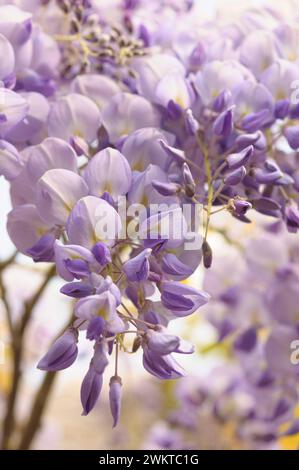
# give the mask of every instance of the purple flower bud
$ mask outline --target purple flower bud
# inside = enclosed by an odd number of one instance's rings
[[[82,415],[84,416],[89,414],[89,413],[94,407],[99,397],[102,388],[103,380],[103,375],[97,373],[94,369],[92,365],[90,365],[89,369],[83,380],[81,387],[81,401],[83,409]]]
[[[274,200],[270,198],[265,197],[262,197],[258,198],[252,198],[250,201],[254,209],[263,214],[273,216],[279,216],[280,212],[280,205]]]
[[[18,87],[22,88],[29,92],[36,92],[48,97],[52,96],[56,90],[56,84],[54,80],[50,78],[44,77],[32,70],[28,70],[21,76],[23,77],[18,77],[18,81],[17,83]],[[13,75],[10,80],[14,79]],[[10,88],[14,88],[11,85]]]
[[[199,129],[199,124],[198,122],[193,115],[192,111],[191,109],[187,109],[185,113],[185,128],[189,135],[196,135]]]
[[[267,370],[263,371],[258,380],[256,383],[256,386],[261,388],[271,386],[275,380],[274,376],[273,375],[270,371],[266,369]]]
[[[190,65],[192,68],[196,68],[203,64],[204,61],[206,56],[204,47],[202,43],[200,41],[192,51],[190,55],[189,60]]]
[[[291,424],[291,427],[290,425],[284,433],[283,431],[283,436],[291,436],[295,435],[299,433],[299,419],[296,420],[296,421]]]
[[[55,371],[65,369],[69,367],[73,364],[77,357],[78,353],[77,343],[78,339],[78,334],[77,330],[73,328],[69,328],[66,332],[55,341],[47,353],[38,363],[37,368],[48,371]]]
[[[163,140],[159,140],[159,143],[162,148],[167,154],[169,156],[177,163],[180,165],[182,165],[185,161],[185,155],[183,151],[169,145],[164,141]]]
[[[222,112],[215,120],[213,126],[214,133],[218,136],[228,137],[231,133],[233,128],[233,108],[231,108],[227,110]]]
[[[236,147],[239,151],[245,149],[245,148],[255,144],[260,138],[262,135],[262,134],[259,130],[258,132],[249,134],[242,134],[237,137],[235,143]]]
[[[145,340],[148,348],[155,354],[160,355],[166,355],[171,353],[175,351],[179,346],[180,342],[180,338],[176,336],[165,333],[162,331],[147,330],[149,331],[146,334]]]
[[[275,103],[275,107],[274,112],[275,118],[280,119],[284,119],[288,116],[290,109],[290,101],[287,99],[283,100],[281,100]]]
[[[144,317],[145,321],[146,321],[154,325],[158,325],[160,322],[159,315],[155,312],[151,310],[144,313]]]
[[[238,303],[240,299],[240,291],[238,286],[234,285],[225,289],[220,295],[220,300],[226,304],[231,307],[235,307]]]
[[[132,10],[139,6],[139,0],[124,0],[124,4],[123,6],[124,10]]]
[[[176,120],[180,118],[182,114],[182,109],[180,105],[176,103],[172,100],[171,99],[168,103],[167,108],[167,114],[170,119]]]
[[[107,353],[107,345],[102,341],[96,344],[95,348],[95,352],[90,364],[89,369],[86,375],[83,380],[81,388],[81,401],[83,408],[83,415],[87,415],[91,411],[95,405],[99,397],[102,388],[103,380],[103,373],[105,369],[108,364]]]
[[[151,248],[146,248],[140,253],[135,257],[129,260],[123,265],[123,269],[128,279],[133,282],[135,281],[139,282],[144,281],[148,278],[150,268],[149,259],[152,252]]]
[[[12,73],[6,77],[5,78],[3,81],[5,87],[10,89],[14,89],[16,85],[16,74],[14,73]]]
[[[100,265],[105,266],[111,262],[111,254],[109,249],[106,244],[101,242],[97,242],[93,247],[92,250],[91,250],[95,258],[98,262]]]
[[[257,112],[253,113],[252,113],[243,118],[242,123],[242,127],[245,131],[250,132],[255,132],[262,128],[266,125],[270,123],[273,117],[271,113],[268,109],[263,109]]]
[[[175,195],[180,191],[181,187],[179,184],[170,182],[164,183],[166,182],[161,182],[157,180],[152,180],[152,185],[159,193],[160,194],[164,196],[171,196]]]
[[[283,224],[281,220],[277,220],[277,221],[271,223],[265,226],[265,230],[270,233],[277,234],[281,233],[283,226]]]
[[[285,217],[288,231],[292,233],[296,233],[299,228],[299,212],[298,208],[293,205],[288,205],[285,211]]]
[[[162,237],[157,239],[146,238],[144,241],[144,247],[147,248],[151,248],[153,253],[157,253],[161,251],[165,248],[165,244],[167,243],[167,239]]]
[[[259,184],[253,176],[247,174],[243,180],[243,184],[245,188],[255,189],[253,190],[258,191],[259,191]]]
[[[186,195],[189,197],[193,197],[195,193],[195,191],[196,185],[189,167],[187,163],[184,163],[183,166],[183,180],[184,182]]]
[[[66,260],[65,261],[65,265],[67,269],[76,279],[80,279],[82,277],[86,276],[90,273],[89,268],[88,262],[86,260],[80,259],[68,259]]]
[[[17,33],[14,39],[15,43],[20,46],[24,44],[28,40],[31,35],[32,31],[32,21],[31,19],[27,19],[20,25],[19,26]]]
[[[115,203],[112,196],[106,191],[101,195],[101,199],[102,199],[108,203],[108,204],[114,208],[115,208]]]
[[[35,262],[48,262],[53,261],[54,257],[54,245],[56,238],[53,233],[46,233],[30,248],[25,252],[32,257]]]
[[[276,180],[275,184],[278,185],[293,185],[295,182],[294,178],[291,176],[285,173],[280,177],[280,178]]]
[[[209,244],[205,239],[202,245],[203,259],[203,261],[204,267],[208,269],[209,268],[211,267],[212,263],[213,255],[212,250]]]
[[[178,279],[185,279],[189,277],[192,273],[193,272],[192,268],[191,268],[178,259],[176,255],[172,253],[168,253],[163,256],[162,263],[162,268],[163,272]]]
[[[99,316],[92,318],[89,322],[86,334],[86,338],[90,340],[98,340],[101,335],[103,332],[105,325],[105,321],[102,316]]]
[[[284,134],[289,144],[292,149],[297,150],[299,147],[299,125],[294,125],[292,126],[285,127]]]
[[[89,284],[88,283],[80,282],[72,282],[64,285],[60,290],[61,293],[70,297],[77,298],[82,298],[94,294],[95,290],[95,288]]]
[[[250,210],[252,208],[252,204],[250,202],[240,199],[234,199],[232,204],[231,211],[238,216],[243,215],[245,215],[249,209]]]
[[[185,316],[191,314],[201,306],[205,304],[209,301],[210,297],[207,293],[203,291],[199,291],[191,286],[185,285],[178,282],[172,281],[164,281],[161,286],[161,300],[163,304],[166,308],[170,310],[177,316]]]
[[[150,34],[148,30],[144,24],[141,24],[139,27],[138,38],[143,41],[145,47],[149,47],[150,45]]]
[[[228,106],[230,102],[232,97],[231,92],[227,90],[223,90],[216,98],[213,103],[213,109],[214,111],[219,113],[224,111],[224,109]]]
[[[257,342],[257,336],[256,329],[254,328],[248,328],[248,329],[238,336],[234,343],[234,347],[235,349],[246,353],[250,353],[255,347]]]
[[[268,143],[267,145],[267,140],[263,132],[258,131],[258,132],[260,135],[260,136],[254,144],[254,148],[257,150],[262,152],[263,151],[267,149]]]
[[[113,419],[113,429],[117,424],[119,420],[121,408],[121,402],[122,382],[120,377],[115,375],[116,376],[111,377],[109,385],[109,396],[110,408]]]
[[[246,168],[243,166],[242,166],[227,174],[224,179],[224,183],[229,186],[233,186],[237,185],[243,180],[246,175]]]
[[[149,348],[145,347],[143,351],[143,365],[146,370],[151,374],[160,379],[176,379],[185,376],[185,371],[170,354],[162,356],[157,354],[154,354]]]
[[[245,166],[251,157],[253,153],[254,149],[252,145],[248,146],[250,147],[247,147],[238,153],[231,154],[227,157],[227,161],[228,167],[232,170],[234,170],[240,168],[241,166]]]
[[[266,184],[273,183],[278,180],[282,177],[282,173],[280,169],[277,164],[273,161],[265,161],[264,168],[259,168],[255,169],[254,174],[254,176],[258,183],[262,184]]]
[[[290,403],[283,399],[282,399],[280,400],[279,400],[275,409],[272,416],[269,419],[272,421],[274,421],[286,414],[290,409]]]

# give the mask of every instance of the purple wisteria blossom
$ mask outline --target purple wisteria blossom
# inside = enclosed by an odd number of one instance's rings
[[[166,330],[169,322],[195,313],[213,297],[236,314],[213,318],[220,340],[235,332],[234,353],[243,358],[257,383],[276,378],[275,373],[284,373],[290,381],[285,399],[274,396],[264,435],[275,435],[273,425],[294,405],[293,368],[285,366],[286,343],[298,334],[297,269],[292,254],[275,272],[262,299],[251,277],[232,283],[234,264],[226,268],[232,284],[214,293],[207,274],[205,292],[199,282],[192,286],[190,278],[199,267],[214,270],[213,244],[210,237],[214,214],[221,212],[243,224],[250,224],[253,213],[273,218],[295,237],[299,228],[299,125],[299,108],[296,83],[299,79],[299,54],[295,38],[297,29],[275,10],[261,9],[259,19],[250,11],[227,25],[200,22],[196,2],[171,0],[161,2],[121,1],[109,11],[96,1],[66,0],[54,2],[24,2],[24,9],[8,2],[0,5],[0,173],[9,182],[12,208],[7,217],[7,231],[18,251],[38,262],[52,263],[65,283],[59,292],[75,301],[75,320],[39,363],[39,368],[52,371],[70,366],[76,359],[78,334],[83,331],[94,346],[94,355],[82,384],[81,397],[84,416],[92,410],[101,392],[104,373],[111,355],[115,361],[115,372],[110,382],[110,405],[114,427],[120,418],[121,384],[118,356],[142,351],[144,368],[159,380],[183,377],[186,373],[176,360],[176,354],[191,354],[194,348]],[[248,253],[248,265],[261,276],[267,262],[268,245],[262,241]],[[268,326],[269,317],[280,324],[271,326],[265,347],[259,348],[259,329]],[[268,366],[256,372],[248,356],[254,353],[256,363]],[[255,318],[255,308],[261,301],[263,314]],[[127,338],[133,336],[133,347],[127,345]]]

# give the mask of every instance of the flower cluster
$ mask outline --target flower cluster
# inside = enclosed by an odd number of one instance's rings
[[[75,322],[54,344],[38,366],[42,370],[60,370],[70,366],[76,359],[79,331],[84,330],[88,339],[94,342],[94,355],[82,384],[81,396],[84,415],[89,413],[98,399],[109,355],[115,354],[115,374],[110,381],[110,404],[115,425],[120,413],[121,378],[118,374],[118,354],[128,350],[125,338],[134,334],[132,352],[142,347],[144,368],[159,379],[179,378],[185,373],[171,354],[193,352],[193,347],[166,330],[170,320],[192,314],[209,300],[209,294],[180,281],[187,279],[203,261],[205,268],[212,265],[212,250],[208,241],[209,226],[214,212],[225,210],[240,221],[248,223],[247,211],[251,209],[284,220],[289,231],[296,233],[299,227],[298,197],[299,181],[297,149],[299,145],[298,106],[291,97],[293,83],[299,76],[296,46],[297,27],[283,22],[279,15],[266,11],[257,19],[252,11],[228,27],[201,24],[190,1],[121,1],[109,11],[95,1],[75,0],[32,2],[32,14],[12,4],[0,5],[0,50],[3,58],[0,69],[0,173],[10,182],[12,209],[8,216],[7,231],[19,251],[37,262],[55,262],[58,275],[66,281],[60,292],[75,299]],[[194,223],[198,207],[204,209],[202,241],[187,251],[185,244],[194,234]],[[119,213],[120,200],[131,208],[124,222]],[[139,237],[132,237],[130,228],[139,223]],[[187,204],[192,218],[186,218],[183,208]]]
[[[170,412],[166,422],[153,427],[147,439],[147,444],[156,448],[189,448],[197,444],[196,435],[201,436],[202,422],[206,416],[212,416],[222,426],[234,424],[237,440],[247,448],[276,448],[280,446],[279,439],[298,434],[299,430],[298,416],[296,412],[298,404],[299,352],[298,304],[299,248],[298,239],[290,238],[283,227],[278,228],[277,224],[269,226],[267,231],[249,240],[244,254],[234,255],[226,259],[218,259],[213,270],[206,272],[205,286],[212,294],[212,301],[205,307],[205,317],[216,330],[216,343],[210,350],[226,350],[225,358],[208,373],[201,372],[196,376],[185,377],[175,388],[175,394],[178,407]],[[226,274],[228,266],[233,264],[235,268],[233,275],[228,279]]]
[[[267,231],[251,239],[247,243],[243,260],[237,264],[238,268],[232,277],[223,284],[223,275],[226,264],[222,259],[222,267],[206,273],[205,287],[212,293],[214,300],[207,314],[209,321],[214,325],[218,333],[219,342],[228,345],[232,351],[237,362],[237,367],[232,372],[229,385],[217,399],[215,410],[223,420],[227,418],[225,409],[229,408],[228,403],[235,403],[236,417],[239,421],[239,432],[242,438],[257,442],[272,442],[280,436],[298,433],[298,423],[295,412],[298,403],[299,345],[299,328],[297,304],[298,300],[299,262],[298,239],[290,236],[280,224],[274,223],[267,227]],[[247,405],[238,410],[237,402],[241,403],[242,394],[247,396]],[[282,428],[283,423],[289,425]]]

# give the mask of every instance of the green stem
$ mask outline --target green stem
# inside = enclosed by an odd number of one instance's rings
[[[204,237],[204,241],[206,241],[208,233],[212,208],[214,190],[213,187],[213,181],[211,167],[210,163],[208,150],[205,145],[201,141],[199,135],[197,135],[197,142],[199,146],[202,151],[204,159],[204,164],[207,183],[208,187],[207,204],[207,216],[205,232]]]

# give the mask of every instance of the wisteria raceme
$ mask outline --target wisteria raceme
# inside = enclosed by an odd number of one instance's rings
[[[225,413],[225,401],[234,403],[233,411],[237,424],[237,431],[241,439],[247,440],[257,447],[269,444],[275,444],[280,437],[291,434],[297,421],[296,408],[298,401],[298,321],[296,310],[298,291],[295,286],[298,282],[298,240],[291,235],[281,225],[278,238],[270,224],[265,232],[247,242],[245,254],[245,266],[229,286],[224,286],[216,281],[225,265],[219,266],[215,274],[207,272],[205,286],[210,290],[215,301],[207,313],[209,321],[215,326],[221,341],[227,344],[235,351],[238,367],[232,371],[231,383],[227,385],[226,392],[216,398],[215,413],[225,420],[229,417]],[[243,392],[248,396],[248,410],[238,410],[238,398]],[[227,308],[232,314],[224,318]],[[249,283],[252,287],[250,292],[246,289]]]
[[[297,307],[298,303],[298,241],[281,226],[279,232],[273,233],[273,226],[269,225],[267,230],[249,240],[245,248],[245,253],[239,253],[237,257],[242,257],[242,262],[236,264],[236,255],[233,251],[230,259],[216,259],[214,269],[206,272],[204,286],[211,292],[213,300],[205,307],[204,317],[213,327],[216,334],[216,343],[208,348],[211,352],[224,347],[228,354],[219,360],[219,364],[213,367],[211,371],[201,371],[184,379],[175,386],[174,393],[177,405],[174,409],[170,409],[166,420],[153,426],[147,435],[145,445],[155,449],[198,448],[199,443],[198,439],[202,439],[202,422],[208,416],[221,426],[233,426],[235,437],[242,446],[253,449],[279,449],[281,440],[298,434],[298,417],[296,411],[298,400],[299,352]],[[225,273],[232,262],[237,268],[228,285]]]
[[[120,416],[121,381],[118,368],[118,356],[127,352],[126,338],[135,334],[133,352],[142,346],[144,367],[151,374],[162,379],[180,378],[185,373],[172,354],[190,354],[193,348],[167,332],[168,322],[192,314],[209,301],[210,294],[184,282],[202,263],[206,269],[212,266],[213,248],[209,240],[209,230],[214,213],[222,211],[244,223],[250,223],[250,210],[281,220],[293,235],[299,230],[299,129],[297,122],[299,111],[296,82],[299,78],[299,52],[294,46],[297,24],[274,10],[260,10],[259,20],[250,9],[229,25],[199,23],[195,2],[173,0],[164,2],[120,1],[114,13],[92,0],[51,0],[44,2],[26,2],[27,11],[9,2],[0,5],[0,52],[5,59],[0,64],[0,173],[9,181],[12,206],[7,223],[9,236],[19,251],[37,262],[55,263],[58,276],[66,281],[60,293],[75,299],[75,322],[55,343],[38,365],[42,370],[59,370],[72,364],[77,354],[77,335],[82,330],[94,345],[94,354],[81,388],[82,412],[88,415],[99,397],[109,356],[114,353],[116,369],[110,383],[110,404],[115,426]],[[236,350],[248,349],[255,331],[236,342]],[[284,282],[293,276],[287,270],[280,273]],[[224,292],[226,296],[234,303],[234,292]],[[273,316],[277,308],[273,300]]]

